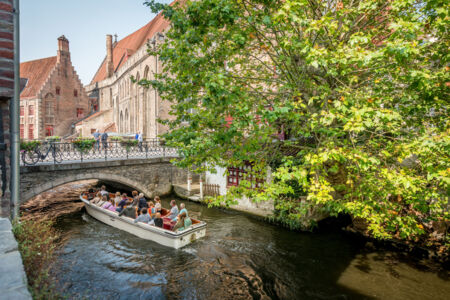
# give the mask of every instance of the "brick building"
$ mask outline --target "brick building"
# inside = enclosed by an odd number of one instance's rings
[[[64,36],[58,37],[58,47],[57,56],[50,57],[26,62],[20,63],[20,70],[21,78],[27,78],[27,83],[20,96],[20,133],[21,139],[31,140],[34,139],[43,139],[48,136],[58,136],[63,137],[71,134],[76,122],[86,116],[89,112],[89,100],[81,82],[71,62],[69,47],[69,42]]]
[[[162,71],[162,64],[158,56],[150,56],[147,51],[149,46],[153,47],[164,39],[164,35],[171,24],[160,14],[144,26],[119,41],[113,41],[112,35],[107,35],[106,42],[106,56],[95,75],[90,85],[85,86],[86,91],[91,98],[97,101],[99,111],[76,124],[76,131],[83,136],[90,136],[94,130],[124,133],[132,133],[141,132],[145,138],[155,138],[168,130],[167,126],[158,123],[157,119],[165,119],[170,118],[170,103],[162,100],[155,90],[144,88],[131,81],[132,76],[137,79],[153,79],[155,74]]]
[[[13,50],[14,46],[13,31],[13,9],[12,0],[0,0],[0,205],[0,216],[7,217],[10,213],[10,194],[9,190],[10,172],[10,102],[12,101],[14,90],[14,66],[13,61],[14,55]]]

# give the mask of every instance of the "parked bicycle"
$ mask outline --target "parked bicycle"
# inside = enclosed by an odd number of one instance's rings
[[[50,145],[47,150],[45,154],[42,153],[39,145],[37,145],[34,149],[30,151],[26,151],[22,152],[22,160],[24,164],[29,165],[33,165],[37,164],[40,160],[44,161],[48,156],[51,153],[54,162],[61,163],[63,159],[62,153],[59,148],[54,143],[50,143]]]

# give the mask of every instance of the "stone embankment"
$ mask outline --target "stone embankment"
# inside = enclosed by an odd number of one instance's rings
[[[0,294],[2,299],[26,300],[30,300],[32,299],[27,287],[27,280],[23,265],[21,256],[18,250],[18,245],[12,232],[12,228],[10,220],[6,218],[0,218]]]

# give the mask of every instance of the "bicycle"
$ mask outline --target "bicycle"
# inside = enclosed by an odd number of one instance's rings
[[[58,163],[61,163],[63,159],[62,153],[59,148],[58,149],[54,143],[50,143],[50,146],[45,154],[42,154],[42,153],[38,144],[32,151],[26,151],[22,152],[22,160],[24,164],[29,165],[33,165],[37,164],[40,160],[44,161],[48,156],[51,151],[51,153],[54,161]]]

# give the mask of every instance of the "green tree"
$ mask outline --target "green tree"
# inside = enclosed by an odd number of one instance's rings
[[[188,0],[169,5],[146,1],[154,11],[162,10],[172,25],[164,42],[149,53],[159,56],[164,65],[164,72],[151,81],[144,80],[139,83],[157,89],[163,99],[171,102],[174,121],[161,120],[172,130],[164,136],[168,144],[179,148],[183,155],[180,166],[231,166],[250,160],[259,171],[271,165],[273,180],[261,189],[249,189],[247,184],[230,191],[233,196],[245,194],[256,201],[276,199],[277,209],[284,212],[284,217],[293,220],[301,218],[310,208],[319,209],[333,215],[344,213],[365,220],[370,234],[378,238],[392,238],[415,239],[431,229],[431,221],[448,222],[449,162],[449,122],[447,110],[449,95],[449,1],[383,0],[346,1],[320,0]],[[307,202],[291,201],[302,194],[307,195]],[[288,136],[285,140],[278,138],[281,131]],[[233,201],[229,197],[215,201]]]

